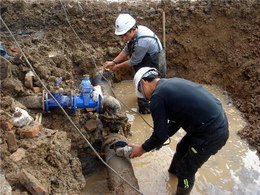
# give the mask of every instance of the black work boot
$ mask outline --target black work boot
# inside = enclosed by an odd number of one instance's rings
[[[189,195],[192,189],[192,187],[186,188],[177,187],[177,191],[176,191],[175,195]]]
[[[150,114],[150,103],[149,101],[144,99],[145,98],[138,98],[137,102],[138,100],[139,112],[139,113],[144,114]]]
[[[169,173],[177,175],[176,174],[176,168],[179,162],[179,161],[176,156],[175,154],[172,160],[171,164],[168,170]]]
[[[178,178],[178,181],[177,190],[175,194],[176,195],[189,195],[194,185],[195,179],[195,175],[190,178],[188,179],[182,179]]]

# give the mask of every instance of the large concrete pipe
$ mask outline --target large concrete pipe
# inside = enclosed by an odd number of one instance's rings
[[[99,85],[101,86],[102,92],[104,96],[114,96],[114,95],[111,89],[112,84],[111,80],[113,76],[113,73],[112,73],[107,70],[103,72],[101,71],[96,73],[96,74],[93,80],[93,84],[94,86]]]
[[[98,85],[102,86],[102,93],[107,97],[103,97],[101,102],[103,110],[103,113],[106,113],[107,110],[109,114],[104,114],[100,114],[100,118],[103,124],[104,129],[108,129],[108,133],[103,131],[102,151],[106,154],[105,159],[106,163],[125,179],[134,187],[139,190],[138,180],[135,176],[131,162],[128,156],[119,156],[116,152],[115,143],[121,143],[123,139],[124,145],[120,146],[119,144],[118,148],[122,148],[127,145],[126,140],[130,133],[130,128],[131,126],[128,122],[127,116],[123,113],[121,113],[121,108],[120,104],[117,99],[113,98],[114,94],[112,93],[111,84],[112,73],[108,71],[104,71],[103,73],[97,73],[94,79],[94,85]],[[108,188],[112,191],[116,190],[124,194],[134,195],[139,193],[134,190],[124,181],[121,178],[108,168]]]
[[[126,138],[119,134],[115,133],[109,135],[102,145],[102,150],[105,152],[103,153],[110,154],[105,156],[105,160],[108,165],[112,168],[125,179],[133,186],[137,189],[139,189],[138,181],[136,177],[135,176],[131,162],[129,158],[125,156],[118,156],[116,153],[115,149],[111,148],[112,144],[118,141],[125,140],[125,139]],[[108,187],[110,191],[119,190],[124,194],[134,195],[139,193],[134,190],[117,175],[109,169],[107,169],[108,171]]]
[[[25,96],[23,97],[17,98],[18,101],[25,106],[30,109],[39,109],[44,110],[43,107],[44,109],[43,100],[43,96]]]
[[[101,72],[101,71],[97,73],[96,74],[93,80],[93,85],[96,86],[98,85],[101,86],[103,97],[101,101],[101,109],[102,107],[101,113],[103,113],[107,111],[109,111],[113,114],[118,113],[121,111],[121,106],[118,100],[114,98],[114,94],[112,91],[111,87],[112,85],[111,80],[114,74],[107,70],[103,72]]]

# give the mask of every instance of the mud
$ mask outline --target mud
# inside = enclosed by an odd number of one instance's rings
[[[32,66],[44,84],[48,87],[56,85],[58,79],[62,77],[61,85],[66,91],[77,90],[84,74],[89,74],[92,81],[97,71],[105,61],[113,59],[121,50],[125,43],[121,38],[114,35],[114,23],[119,13],[127,12],[136,18],[138,24],[147,26],[156,33],[162,41],[163,35],[162,15],[164,11],[166,18],[166,39],[167,77],[181,77],[198,83],[215,84],[221,87],[233,99],[229,102],[235,105],[243,114],[249,125],[237,133],[260,153],[260,39],[260,1],[202,1],[196,2],[182,1],[178,2],[164,1],[158,3],[145,1],[139,3],[87,1],[61,1],[67,10],[67,18],[60,1],[15,1],[1,0],[1,17],[9,28]],[[32,86],[25,85],[25,76],[31,69],[19,51],[14,49],[18,47],[1,21],[1,44],[14,59],[10,62],[1,57],[1,174],[4,174],[13,191],[19,194],[27,194],[26,190],[19,182],[16,177],[17,170],[24,167],[40,181],[50,194],[79,194],[84,187],[84,176],[86,177],[102,165],[84,141],[60,110],[55,110],[48,114],[43,114],[42,123],[46,137],[41,142],[38,137],[31,139],[25,139],[19,135],[19,128],[13,127],[17,142],[17,148],[7,148],[6,137],[9,130],[6,122],[10,120],[15,106],[24,107],[15,100],[24,96],[42,94],[36,90],[38,86],[42,90],[42,84],[34,77]],[[87,112],[83,110],[77,110],[76,114],[70,115],[75,123],[80,126],[84,134],[100,151],[100,136],[82,123],[82,118]],[[64,145],[54,147],[48,134],[56,129],[65,133],[71,146],[70,152]],[[114,75],[114,82],[132,79],[134,74],[133,69],[122,69]],[[9,158],[19,148],[26,149],[26,157],[16,163]],[[39,111],[26,109],[34,119]],[[82,41],[81,43],[70,26],[72,26]],[[88,119],[97,119],[94,113]]]

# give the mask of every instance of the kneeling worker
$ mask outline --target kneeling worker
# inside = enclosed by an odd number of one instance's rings
[[[168,171],[178,177],[177,195],[189,194],[193,187],[195,180],[195,174],[200,167],[213,155],[225,145],[229,136],[228,123],[226,115],[221,103],[215,96],[201,86],[187,80],[179,78],[163,79],[159,77],[158,71],[154,68],[145,67],[138,70],[134,77],[134,82],[136,89],[136,93],[138,97],[143,97],[150,100],[150,108],[154,125],[154,129],[152,135],[141,145],[128,144],[134,149],[130,157],[131,158],[140,156],[144,153],[161,147],[167,139],[173,135],[182,127],[187,133],[178,144],[170,166]]]

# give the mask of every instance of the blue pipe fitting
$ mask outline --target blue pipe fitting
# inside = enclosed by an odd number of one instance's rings
[[[86,94],[84,93],[79,96],[74,95],[73,101],[72,112],[75,113],[77,108],[97,108],[97,113],[99,113],[100,103],[100,97],[98,97],[98,101],[96,102],[91,98],[89,94]]]
[[[56,93],[58,94],[53,93],[52,94],[54,97],[63,108],[69,108],[71,106],[72,100],[71,96],[70,95],[66,96],[62,96],[64,95],[61,93]],[[59,108],[58,104],[56,103],[54,99],[50,97],[50,98],[47,97],[45,101],[45,112],[48,113],[48,110],[51,109],[55,108]]]
[[[76,113],[76,109],[79,108],[92,108],[97,110],[97,113],[99,113],[100,107],[100,96],[97,97],[96,102],[93,98],[93,87],[89,79],[89,75],[84,75],[84,77],[80,85],[79,90],[81,94],[77,96],[76,94],[67,95],[63,95],[61,88],[58,87],[58,83],[51,91],[51,92],[56,101],[52,98],[53,97],[48,97],[48,94],[45,95],[44,104],[45,109],[44,109],[47,114],[49,110],[50,109],[55,108],[59,108],[58,103],[57,105],[56,100],[63,108],[70,108],[72,113]]]

